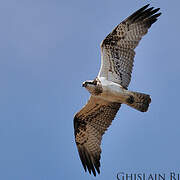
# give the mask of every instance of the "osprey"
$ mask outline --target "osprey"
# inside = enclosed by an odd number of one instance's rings
[[[98,75],[93,81],[85,81],[82,86],[86,88],[91,95],[87,103],[74,117],[74,129],[75,139],[80,158],[85,171],[88,170],[91,175],[91,171],[96,177],[96,171],[100,174],[100,160],[101,148],[100,148],[102,137],[116,115],[122,103],[125,104],[142,112],[147,112],[151,99],[149,95],[137,92],[128,91],[127,88],[131,79],[131,75],[135,53],[134,49],[137,47],[142,37],[146,34],[153,23],[156,22],[161,13],[157,13],[160,8],[154,9],[154,7],[148,8],[149,4],[137,10],[137,11],[120,23],[101,43],[101,67]]]

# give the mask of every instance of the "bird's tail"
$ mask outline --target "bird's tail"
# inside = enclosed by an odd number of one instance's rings
[[[142,112],[146,112],[148,109],[150,102],[151,104],[151,99],[149,95],[137,92],[135,92],[129,91],[128,94],[129,96],[126,100],[126,104]]]

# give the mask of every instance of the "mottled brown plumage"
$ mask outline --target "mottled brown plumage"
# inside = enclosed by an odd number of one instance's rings
[[[85,170],[91,172],[96,176],[96,172],[100,173],[100,164],[101,148],[100,148],[102,137],[116,115],[122,103],[126,104],[140,111],[145,112],[147,111],[151,100],[150,96],[142,93],[132,92],[127,90],[129,83],[130,83],[135,53],[134,49],[136,48],[141,39],[148,31],[151,26],[157,19],[161,13],[157,13],[159,9],[148,8],[149,5],[146,5],[121,22],[101,43],[101,67],[97,78],[92,81],[87,81],[82,84],[90,92],[91,96],[88,102],[74,117],[74,129],[75,139],[81,161]]]
[[[153,7],[146,9],[150,5],[146,5],[134,13],[123,21],[102,41],[101,46],[102,58],[101,69],[98,76],[104,76],[108,77],[108,79],[112,81],[122,85],[125,88],[127,88],[130,82],[134,59],[135,53],[134,49],[136,48],[139,43],[139,42],[144,35],[148,32],[148,30],[161,14],[161,13],[154,14],[159,10],[159,8],[155,9],[153,9]],[[106,69],[110,67],[110,69]]]
[[[92,96],[91,96],[89,101],[81,111],[75,115],[74,120],[75,138],[79,153],[79,155],[85,171],[88,169],[89,173],[93,172],[94,176],[96,173],[95,168],[99,174],[100,172],[100,157],[101,149],[100,147],[102,136],[107,129],[110,125],[120,107],[120,103],[112,103],[105,101],[99,99]]]

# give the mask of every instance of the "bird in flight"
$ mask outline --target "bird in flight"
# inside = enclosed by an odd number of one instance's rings
[[[93,80],[83,82],[82,86],[88,90],[91,96],[87,103],[74,117],[74,128],[75,140],[81,161],[85,171],[92,172],[95,177],[96,173],[100,173],[101,140],[103,135],[114,119],[122,103],[142,112],[147,112],[151,99],[149,95],[142,93],[130,91],[127,89],[131,79],[131,75],[135,53],[134,49],[136,48],[142,38],[148,31],[152,24],[156,22],[161,13],[157,13],[160,8],[154,9],[154,7],[148,8],[149,4],[148,4],[135,12],[119,24],[101,43],[101,67],[98,76]]]

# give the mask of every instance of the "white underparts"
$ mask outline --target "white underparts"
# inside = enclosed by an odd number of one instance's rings
[[[101,98],[108,101],[113,102],[125,103],[127,98],[129,97],[129,94],[127,90],[125,89],[120,85],[111,81],[109,81],[105,78],[103,77],[101,77],[99,78],[102,86],[103,92],[98,96]]]

